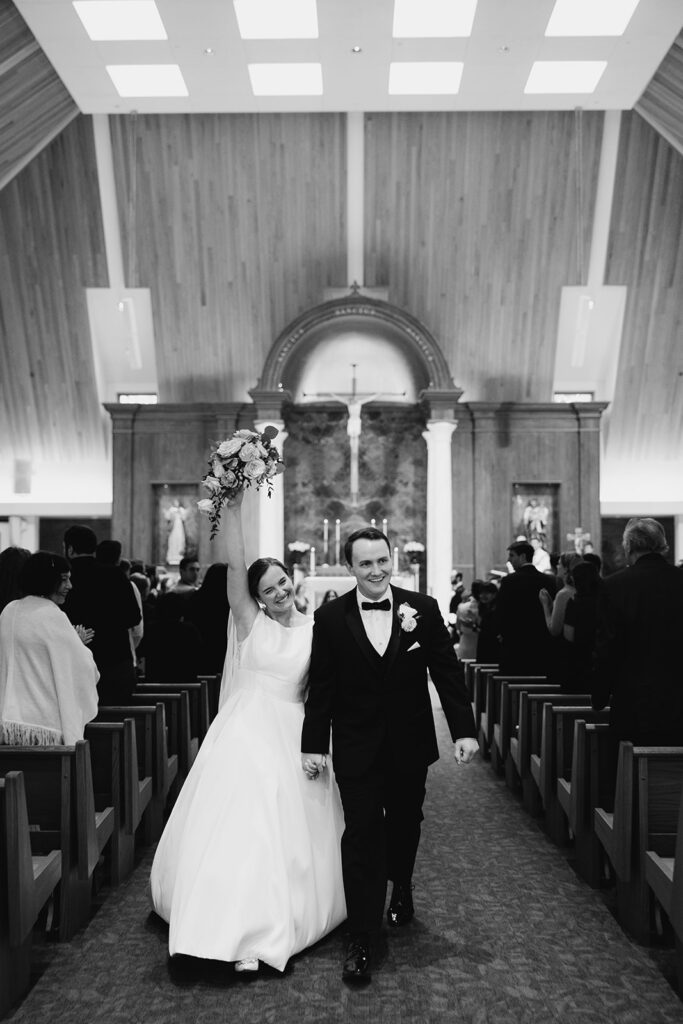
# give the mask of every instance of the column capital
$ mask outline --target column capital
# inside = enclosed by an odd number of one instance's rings
[[[291,392],[281,388],[274,390],[254,388],[249,393],[254,403],[254,420],[269,422],[282,421],[284,407],[292,402]]]
[[[428,388],[420,392],[419,399],[428,420],[434,420],[455,421],[455,408],[463,394],[463,390],[454,385],[452,388]]]
[[[425,429],[422,434],[428,446],[435,442],[449,441],[453,433],[457,427],[457,421],[442,420],[438,419],[428,421]]]

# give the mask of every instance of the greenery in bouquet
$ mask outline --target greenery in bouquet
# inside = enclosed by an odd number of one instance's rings
[[[211,524],[211,540],[219,530],[222,507],[241,490],[248,487],[260,488],[265,485],[270,498],[275,476],[283,471],[284,465],[278,448],[272,443],[279,430],[269,424],[262,433],[247,429],[238,430],[229,438],[213,446],[208,461],[209,471],[201,480],[210,497],[202,499],[197,503],[199,511],[208,516]]]

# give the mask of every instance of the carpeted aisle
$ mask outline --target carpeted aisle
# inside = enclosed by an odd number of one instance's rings
[[[245,982],[226,965],[167,958],[165,926],[147,909],[146,886],[152,855],[148,854],[127,884],[110,894],[86,930],[69,944],[37,950],[42,972],[28,996],[10,1018],[13,1022],[183,1024],[345,1022],[461,1022],[467,1024],[682,1024],[683,1005],[648,951],[632,943],[619,928],[604,901],[577,878],[564,857],[547,840],[485,763],[458,769],[448,756],[430,770],[425,824],[415,883],[416,919],[409,928],[389,933],[371,985],[363,990],[348,989],[339,978],[344,939],[341,929],[295,959],[283,976],[269,970]],[[438,722],[443,751],[448,751],[444,722]]]

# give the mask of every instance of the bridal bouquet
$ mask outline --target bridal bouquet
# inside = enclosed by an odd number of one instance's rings
[[[279,451],[272,442],[278,433],[278,428],[268,425],[262,433],[247,429],[238,430],[233,436],[217,444],[212,448],[208,462],[210,469],[201,482],[211,496],[197,502],[198,510],[208,516],[211,523],[211,540],[219,530],[221,510],[224,504],[244,488],[253,486],[259,489],[265,485],[271,496],[274,477],[283,471],[284,465]]]

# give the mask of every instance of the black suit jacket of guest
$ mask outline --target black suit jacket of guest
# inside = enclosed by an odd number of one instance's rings
[[[70,566],[72,589],[67,596],[63,609],[74,626],[80,624],[94,629],[95,635],[90,647],[95,661],[99,668],[121,664],[129,661],[132,665],[132,655],[128,630],[139,623],[141,615],[131,584],[119,567],[99,564],[93,557],[78,557],[73,559]]]
[[[308,753],[327,753],[331,729],[335,770],[340,776],[359,777],[374,765],[380,755],[405,768],[433,763],[439,755],[428,685],[428,670],[440,698],[453,740],[475,736],[473,715],[462,672],[435,599],[391,586],[393,601],[391,638],[384,656],[379,656],[366,636],[357,601],[357,589],[320,607],[315,614],[308,694],[301,749]],[[398,609],[404,602],[416,611],[416,628],[409,632],[400,627]]]
[[[508,674],[547,674],[549,668],[550,650],[550,637],[539,595],[541,589],[547,589],[553,594],[553,581],[531,565],[523,565],[518,570],[502,579],[496,603],[496,615],[498,630],[501,636],[501,651],[500,664],[501,672]]]
[[[683,571],[666,562],[660,554],[650,554],[640,557],[633,565],[603,580],[599,597],[593,699],[595,707],[611,706],[610,721],[619,738],[646,743],[683,744]]]

